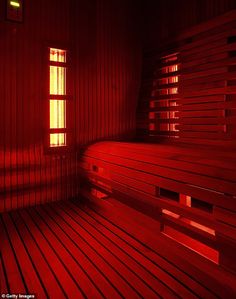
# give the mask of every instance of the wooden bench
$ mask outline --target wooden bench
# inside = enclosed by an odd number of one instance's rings
[[[223,151],[207,148],[203,146],[198,148],[190,145],[176,145],[164,144],[158,145],[138,143],[102,142],[89,146],[84,152],[79,172],[85,177],[83,189],[83,194],[95,198],[101,209],[114,198],[123,204],[119,214],[122,215],[122,209],[128,206],[133,209],[125,214],[127,218],[132,218],[130,213],[134,209],[141,215],[146,217],[143,223],[147,231],[151,231],[151,227],[148,223],[155,220],[155,232],[148,238],[139,231],[135,231],[137,238],[144,238],[144,242],[149,242],[150,247],[154,248],[178,265],[184,271],[195,277],[211,289],[216,289],[222,298],[232,298],[224,296],[229,288],[236,295],[235,283],[236,263],[235,251],[236,247],[236,158],[234,152],[226,149]],[[114,213],[107,212],[111,218],[116,215],[118,210],[114,208]],[[122,221],[118,222],[122,225]]]

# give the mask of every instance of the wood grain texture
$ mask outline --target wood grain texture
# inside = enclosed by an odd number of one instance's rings
[[[25,0],[24,5],[24,23],[6,22],[4,14],[4,1],[0,1],[1,8],[0,17],[1,24],[0,31],[0,55],[1,59],[0,78],[0,95],[1,99],[0,120],[0,212],[31,205],[62,199],[67,199],[73,197],[77,194],[79,182],[77,175],[76,165],[78,156],[76,152],[78,147],[96,140],[113,138],[117,139],[130,138],[135,134],[135,112],[140,75],[141,55],[141,44],[138,27],[139,23],[138,7],[134,10],[130,1],[102,1],[46,0],[33,2]],[[68,89],[69,95],[67,120],[70,131],[67,138],[72,140],[72,148],[67,152],[55,151],[48,153],[45,149],[45,139],[47,139],[49,123],[48,118],[48,97],[47,50],[49,46],[68,48]]]
[[[160,222],[159,234],[162,230],[162,226],[167,225],[188,236],[195,239],[216,250],[219,254],[220,266],[234,269],[233,262],[231,267],[227,261],[227,267],[222,260],[231,254],[236,245],[236,232],[234,219],[236,211],[236,181],[235,172],[236,162],[234,152],[229,149],[225,152],[208,149],[207,147],[181,146],[166,144],[158,144],[104,142],[91,145],[84,153],[83,162],[80,170],[86,181],[84,183],[88,190],[97,190],[115,198]],[[187,195],[191,200],[191,206],[184,205],[180,199]]]
[[[167,2],[159,4],[166,19],[161,21],[167,26],[166,37],[159,31],[160,35],[153,37],[153,40],[149,41],[144,49],[143,59],[144,63],[141,88],[137,113],[137,132],[141,140],[158,141],[168,139],[173,142],[196,143],[227,147],[228,146],[235,148],[235,126],[230,119],[235,114],[235,83],[234,79],[235,51],[235,12],[232,1],[221,1],[225,6],[226,13],[222,15],[220,1],[214,4],[214,14],[212,6],[212,16],[209,9],[213,3],[209,1],[192,3],[188,5],[200,9],[202,17],[205,9],[209,12],[208,19],[218,14],[220,15],[205,22],[196,14],[192,21],[195,26],[191,26],[182,31],[177,30],[182,22],[188,24],[188,21],[183,16],[176,27],[174,19],[181,16],[186,8],[178,2]],[[178,72],[164,74],[162,71],[164,66],[162,58],[175,53],[178,57]],[[178,76],[178,83],[166,85],[159,84],[169,76]],[[164,101],[176,104],[166,108],[167,114],[162,114]],[[172,4],[177,10],[176,16],[170,19]],[[175,94],[171,94],[171,88],[176,86],[179,91]],[[170,88],[167,94],[163,94],[164,88]],[[173,64],[176,62],[168,62]],[[176,111],[173,115],[172,111]]]
[[[77,298],[125,298],[180,298],[207,298],[211,299],[218,298],[223,295],[230,296],[234,295],[234,288],[228,285],[233,282],[233,276],[218,270],[212,265],[206,265],[216,275],[211,279],[208,271],[202,278],[201,271],[195,269],[195,276],[185,271],[186,262],[181,258],[175,266],[172,258],[176,259],[176,255],[169,256],[170,244],[162,238],[157,236],[155,230],[158,222],[112,199],[102,202],[91,198],[90,202],[67,201],[47,204],[2,214],[1,219],[1,230],[3,234],[1,265],[5,266],[5,270],[2,280],[6,281],[10,292],[24,292],[22,281],[28,293],[32,293],[38,296],[67,298],[76,295]],[[6,252],[10,247],[13,254],[12,260]],[[214,289],[213,285],[215,281],[219,281]],[[33,281],[28,278],[35,277]],[[144,234],[140,234],[140,228]],[[21,276],[17,276],[20,270]],[[15,264],[19,265],[17,270]],[[227,278],[226,285],[223,284]]]

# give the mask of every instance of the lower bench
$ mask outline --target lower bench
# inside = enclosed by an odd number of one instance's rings
[[[155,220],[159,224],[156,228],[156,236],[174,247],[178,247],[179,255],[191,264],[201,266],[203,272],[211,271],[210,276],[214,277],[217,273],[231,273],[235,278],[236,268],[236,258],[234,253],[236,249],[236,161],[234,152],[228,151],[223,152],[203,147],[197,148],[190,146],[180,146],[164,144],[159,145],[138,143],[102,142],[89,146],[83,153],[80,171],[84,178],[84,191],[100,200],[112,197]],[[221,281],[222,285],[228,282]],[[215,282],[213,278],[213,287]]]

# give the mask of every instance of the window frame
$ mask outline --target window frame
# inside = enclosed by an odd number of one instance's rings
[[[72,53],[68,44],[46,43],[44,46],[44,62],[44,70],[46,81],[45,88],[45,106],[44,104],[45,112],[45,116],[44,125],[45,129],[44,140],[44,154],[63,154],[74,151],[75,145],[74,139],[75,135],[75,116],[74,101],[72,96],[74,88],[72,77],[73,70],[72,63]],[[65,99],[66,103],[65,119],[65,128],[60,128],[50,129],[50,99],[52,99],[50,92],[50,65],[61,66],[65,66],[67,70],[66,71],[66,95],[56,95],[56,99]],[[61,146],[50,146],[50,133],[66,133],[66,144]],[[54,61],[50,61],[50,49],[66,50],[66,62],[64,63]]]

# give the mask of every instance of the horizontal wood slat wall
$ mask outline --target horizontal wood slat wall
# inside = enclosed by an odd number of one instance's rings
[[[180,59],[182,62],[182,74],[180,82],[180,96],[183,101],[180,110],[180,123],[179,121],[180,138],[183,141],[197,143],[199,142],[204,143],[228,144],[235,145],[236,125],[234,118],[235,114],[236,100],[235,70],[234,72],[235,60],[233,54],[236,53],[236,42],[234,41],[236,37],[235,21],[227,22],[227,18],[225,24],[212,29],[194,36],[189,44],[180,48]],[[211,120],[211,125],[207,122]],[[218,121],[219,117],[222,120]]]
[[[234,10],[224,15],[198,26],[189,29],[158,48],[146,49],[144,56],[144,62],[143,79],[141,87],[137,119],[138,135],[146,140],[156,141],[161,137],[177,137],[170,140],[189,143],[230,146],[236,147],[235,137],[236,133],[235,113],[236,103],[236,70],[235,66],[236,60],[236,22],[235,24],[236,11]],[[170,62],[163,64],[163,57],[170,57],[171,54],[179,56],[176,62]],[[163,67],[170,67],[175,63],[178,67],[175,72],[163,73]],[[174,128],[171,124],[164,134],[160,128],[160,122],[175,124]],[[169,76],[176,76],[177,80],[175,84],[171,84],[163,85],[163,82],[167,81]],[[164,110],[162,102],[167,101],[167,115],[161,116]],[[166,88],[169,88],[169,94],[164,94]],[[169,104],[174,101],[177,104],[173,107]],[[177,93],[173,90],[177,86]]]
[[[234,151],[212,151],[202,147],[196,148],[190,145],[182,147],[177,145],[131,143],[103,142],[91,146],[85,151],[81,172],[90,183],[91,192],[99,198],[104,198],[111,196],[160,221],[159,233],[173,229],[177,234],[181,232],[181,239],[176,241],[183,244],[186,236],[191,238],[189,246],[194,250],[210,259],[220,266],[235,271],[235,260],[233,256],[236,246],[236,228],[234,219],[236,215],[236,180],[235,171],[236,163]],[[195,244],[196,240],[207,246],[202,253],[200,244]]]

